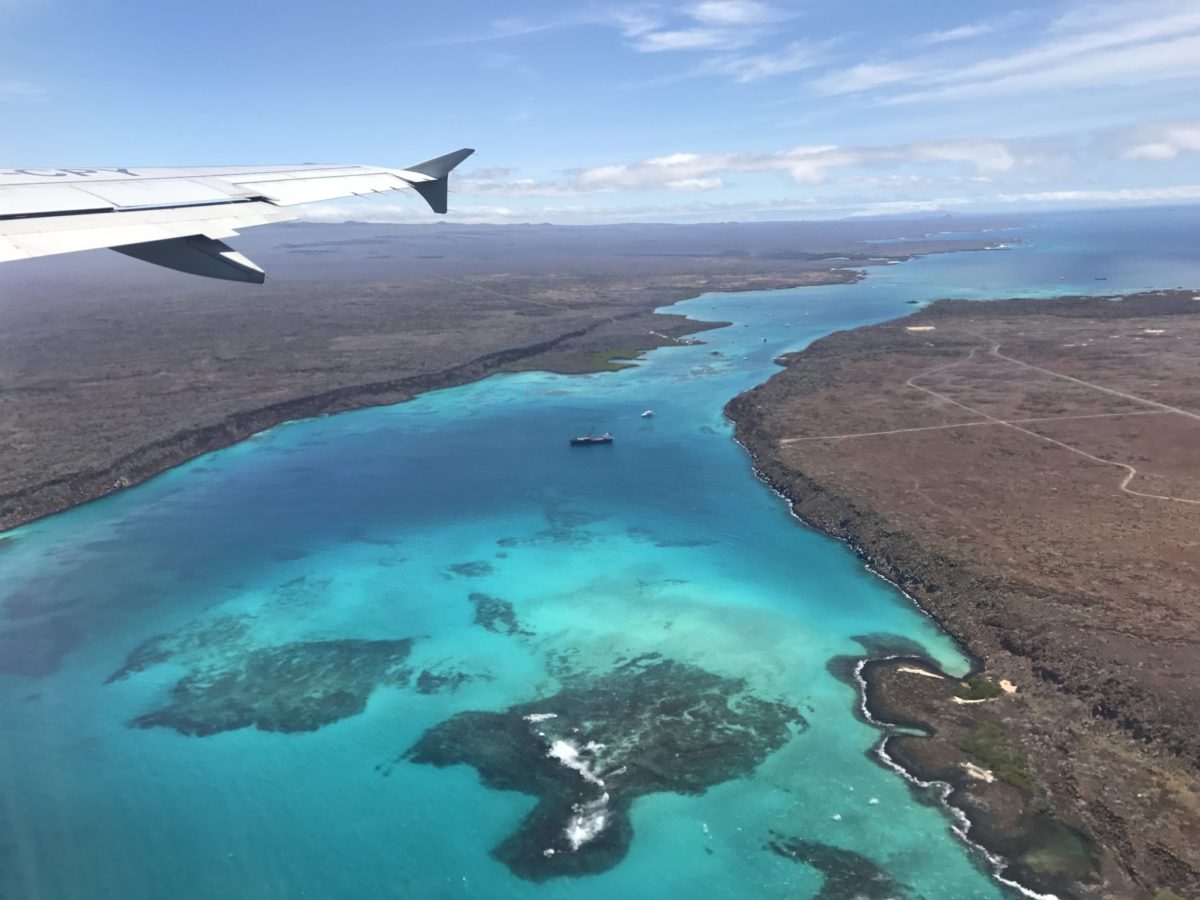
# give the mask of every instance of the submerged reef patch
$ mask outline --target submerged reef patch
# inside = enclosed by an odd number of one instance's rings
[[[302,575],[276,586],[271,593],[271,605],[277,608],[285,608],[292,613],[300,610],[321,608],[329,602],[329,590],[333,582],[332,577],[318,578]]]
[[[560,693],[498,712],[462,712],[430,729],[400,758],[441,767],[459,764],[474,766],[485,786],[498,790],[513,790],[537,796],[538,804],[510,836],[491,852],[516,875],[531,881],[599,873],[616,865],[625,856],[633,835],[629,812],[635,797],[658,792],[696,794],[725,781],[745,777],[807,724],[798,710],[782,702],[761,699],[750,694],[744,679],[725,677],[655,655],[633,659],[602,675],[582,675],[568,679]]]
[[[634,540],[645,541],[661,548],[693,548],[713,545],[718,542],[712,539],[698,538],[675,538],[665,537],[656,533],[650,529],[640,526],[631,526],[626,529],[627,535]]]
[[[824,878],[822,888],[813,900],[907,900],[911,895],[908,888],[898,884],[888,872],[861,854],[815,841],[805,840],[773,832],[766,848],[785,858],[810,866],[820,871]]]
[[[225,616],[186,627],[170,634],[155,635],[143,641],[128,654],[123,664],[107,677],[106,684],[121,680],[151,667],[179,657],[188,657],[226,651],[246,641],[250,631],[247,619],[240,616]]]
[[[483,561],[470,561],[454,564],[448,567],[448,577],[454,576],[467,577],[482,577],[490,574],[494,571],[494,567],[489,562]]]
[[[291,733],[309,731],[362,712],[371,693],[381,684],[406,684],[412,672],[402,666],[412,649],[412,639],[388,640],[342,639],[291,643],[255,649],[220,664],[193,669],[173,686],[168,705],[133,719],[128,725],[139,728],[168,727],[186,735],[204,736],[252,726],[264,731]]]
[[[440,669],[428,668],[422,670],[415,680],[414,687],[417,693],[427,695],[443,693],[454,693],[464,684],[481,678],[490,680],[491,676],[486,674],[479,674],[456,669]]]
[[[501,598],[478,592],[472,592],[468,598],[475,610],[474,623],[491,632],[499,634],[533,636],[533,632],[521,629],[511,603]]]

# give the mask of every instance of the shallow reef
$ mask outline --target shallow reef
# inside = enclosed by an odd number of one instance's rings
[[[568,677],[559,693],[498,712],[463,712],[431,728],[401,757],[416,763],[443,766],[466,764],[476,768],[485,787],[519,791],[538,797],[537,806],[492,853],[517,876],[532,881],[599,873],[616,865],[625,856],[633,835],[629,811],[635,797],[658,792],[697,794],[714,785],[750,775],[761,762],[807,725],[799,711],[783,702],[753,697],[743,679],[726,677],[655,655],[635,658],[603,674]]]
[[[810,866],[820,871],[824,878],[822,888],[813,900],[907,900],[913,896],[907,887],[898,884],[888,872],[866,857],[858,853],[819,842],[792,837],[773,832],[766,848],[785,858]]]
[[[448,567],[449,577],[453,576],[468,577],[482,577],[492,573],[495,569],[491,564],[485,561],[470,561],[454,564]]]
[[[111,683],[172,659],[210,653],[220,650],[228,650],[246,641],[250,633],[248,621],[242,616],[223,616],[212,620],[200,622],[180,629],[173,633],[155,635],[143,641],[130,652],[121,666],[108,676],[105,683]]]
[[[474,623],[491,632],[499,634],[532,636],[532,632],[521,629],[511,603],[501,598],[479,592],[472,592],[468,598],[475,610]]]
[[[135,718],[128,725],[139,728],[168,727],[186,735],[204,736],[252,726],[261,730],[288,733],[314,731],[323,726],[362,712],[371,693],[382,684],[406,684],[412,674],[403,664],[411,652],[412,639],[386,640],[341,639],[290,643],[254,649],[218,663],[193,669],[173,686],[168,705]]]
[[[693,548],[712,545],[718,542],[712,539],[696,538],[675,538],[665,537],[657,534],[650,529],[640,526],[632,526],[625,529],[628,536],[635,540],[648,542],[659,548]]]
[[[456,692],[462,685],[481,678],[488,679],[492,676],[479,674],[453,669],[446,670],[440,669],[423,669],[418,675],[414,682],[413,686],[418,693],[428,695]]]

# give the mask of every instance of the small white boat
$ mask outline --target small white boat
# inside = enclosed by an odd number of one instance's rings
[[[650,418],[654,416],[654,411],[647,409],[641,415],[642,418]]]

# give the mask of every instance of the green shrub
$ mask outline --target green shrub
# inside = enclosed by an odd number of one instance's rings
[[[999,726],[990,722],[977,725],[963,741],[960,746],[963,751],[970,755],[1002,781],[1024,790],[1032,790],[1033,784],[1024,756],[1015,748]]]
[[[972,676],[958,686],[955,691],[957,697],[966,700],[988,700],[993,699],[1001,695],[1002,691],[998,684],[989,679],[979,676]]]

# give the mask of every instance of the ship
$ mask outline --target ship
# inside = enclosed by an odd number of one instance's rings
[[[606,432],[602,435],[596,436],[589,432],[589,435],[573,437],[569,440],[571,446],[587,446],[613,443],[613,437],[611,433]]]

